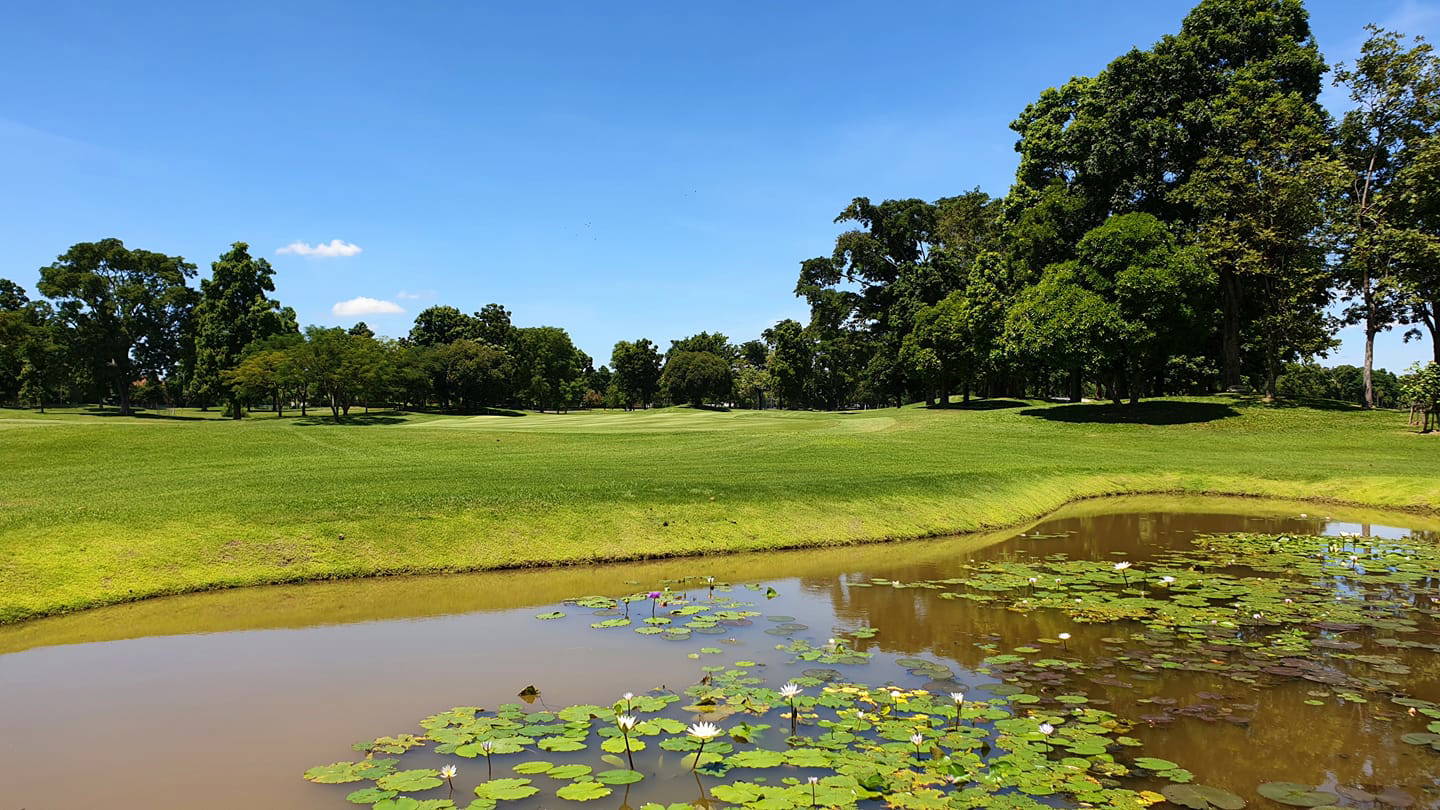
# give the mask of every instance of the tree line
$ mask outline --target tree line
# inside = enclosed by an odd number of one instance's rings
[[[662,350],[650,340],[621,341],[598,369],[559,327],[516,327],[505,307],[493,303],[470,315],[450,305],[426,308],[403,339],[379,339],[366,327],[300,329],[293,311],[274,300],[273,269],[239,241],[213,263],[211,276],[192,288],[196,267],[182,258],[127,247],[115,238],[77,245],[40,270],[39,299],[0,279],[0,399],[30,404],[112,397],[124,412],[133,401],[222,406],[237,417],[247,405],[328,409],[337,418],[356,405],[397,404],[469,411],[491,408],[647,407],[658,402],[829,409],[999,395],[1135,401],[1144,396],[1248,389],[1274,395],[1335,395],[1373,408],[1422,394],[1435,374],[1422,368],[1401,379],[1373,367],[1373,340],[1392,328],[1428,338],[1440,364],[1440,61],[1424,40],[1372,26],[1356,61],[1330,68],[1318,50],[1302,0],[1201,0],[1172,35],[1119,56],[1095,76],[1077,77],[1046,90],[1013,121],[1019,164],[1009,193],[999,199],[977,189],[936,200],[855,198],[834,220],[850,225],[827,255],[801,261],[795,291],[810,307],[806,324],[787,318],[740,345],[717,333],[701,332]],[[1361,327],[1365,358],[1357,374],[1315,367],[1346,324]],[[1318,102],[1327,75],[1353,102],[1337,121]]]

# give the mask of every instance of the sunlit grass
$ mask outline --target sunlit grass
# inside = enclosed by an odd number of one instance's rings
[[[47,414],[0,410],[0,620],[205,587],[392,572],[451,570],[756,549],[926,535],[991,527],[1030,518],[1077,497],[1143,491],[1220,492],[1325,499],[1429,511],[1440,505],[1439,442],[1407,430],[1403,414],[1334,408],[1268,407],[1221,397],[1145,403],[1137,410],[1011,402],[989,409],[891,409],[847,414],[689,410],[501,416],[355,413],[350,424],[332,425],[325,414],[231,422],[214,412],[182,411],[130,418],[73,410]]]

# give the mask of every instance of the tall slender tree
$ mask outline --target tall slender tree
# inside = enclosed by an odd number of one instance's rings
[[[273,269],[265,258],[252,258],[245,242],[235,242],[212,266],[211,277],[201,280],[200,299],[193,316],[193,332],[195,367],[190,383],[191,396],[202,399],[224,397],[227,402],[227,413],[235,419],[242,418],[241,393],[237,386],[227,385],[223,375],[239,365],[245,348],[252,343],[282,333],[287,325],[279,302],[266,295],[274,292]]]

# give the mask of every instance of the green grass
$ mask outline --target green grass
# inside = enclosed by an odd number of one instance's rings
[[[1270,407],[1239,399],[1198,398],[1144,403],[1138,409],[1003,402],[970,409],[892,409],[848,414],[689,410],[469,417],[386,413],[332,426],[327,419],[258,418],[235,422],[192,411],[131,418],[74,410],[45,414],[0,410],[0,622],[161,594],[224,586],[385,573],[476,569],[855,542],[985,529],[1029,519],[1080,497],[1137,492],[1231,493],[1326,500],[1427,512],[1440,509],[1440,441],[1406,429],[1404,414],[1328,407]]]

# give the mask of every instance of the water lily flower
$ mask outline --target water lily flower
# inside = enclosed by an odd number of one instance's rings
[[[481,742],[481,750],[486,759],[487,769],[487,780],[493,778],[493,766],[491,756],[494,746],[493,741],[488,740]]]
[[[1041,723],[1038,728],[1039,732],[1047,737],[1053,733],[1055,729],[1054,726],[1048,723]]]
[[[686,729],[689,735],[699,740],[699,745],[692,768],[693,772],[701,760],[705,743],[721,734],[721,729],[716,725],[706,722],[697,722]]]
[[[1068,641],[1071,637],[1071,634],[1067,632],[1063,632],[1058,634],[1059,639],[1062,643],[1062,648],[1068,650]]]
[[[633,754],[630,747],[628,737],[630,731],[634,729],[637,724],[637,717],[627,714],[623,714],[616,717],[616,723],[622,734],[624,740],[627,757],[631,770],[634,770],[633,759]]]
[[[965,696],[963,692],[952,692],[948,694],[956,705],[955,726],[958,727],[962,718],[962,713]]]
[[[788,682],[779,689],[780,696],[789,702],[792,724],[792,736],[795,736],[797,729],[798,717],[798,713],[795,706],[794,698],[802,692],[802,688],[793,682]]]
[[[924,741],[924,736],[918,731],[910,736],[910,742],[915,746],[917,759],[920,755],[920,747]]]
[[[1128,577],[1125,572],[1132,566],[1132,563],[1128,561],[1122,561],[1114,564],[1114,570],[1122,574],[1122,578],[1127,588],[1128,586]]]
[[[1163,576],[1159,579],[1163,584],[1167,586],[1172,584],[1176,581],[1175,577],[1166,575],[1168,576]]]
[[[456,775],[458,771],[455,765],[444,765],[439,772],[441,777],[447,781],[451,794],[453,794],[453,779]]]
[[[812,798],[811,806],[813,807],[817,804],[816,793],[816,787],[819,781],[819,777],[815,776],[809,776],[808,781],[811,788]]]

